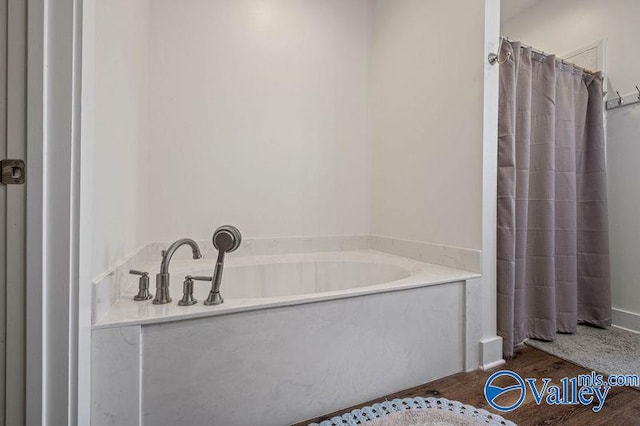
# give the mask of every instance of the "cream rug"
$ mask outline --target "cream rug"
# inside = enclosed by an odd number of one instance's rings
[[[396,412],[368,422],[365,425],[370,426],[424,426],[428,425],[443,426],[472,426],[487,425],[487,422],[478,418],[458,413],[436,409],[414,409],[401,412]]]
[[[507,420],[498,415],[456,401],[452,401],[442,398],[418,398],[397,399],[390,401],[386,401],[352,411],[317,424],[313,424],[308,426],[336,426],[355,425],[376,426],[423,426],[427,425],[444,426],[466,426],[493,425],[516,426],[513,422]]]
[[[604,329],[582,325],[578,325],[576,334],[557,334],[555,340],[551,342],[540,341],[532,339],[526,341],[527,345],[538,349],[602,374],[606,375],[617,374],[627,374],[631,375],[640,374],[640,334],[613,327]]]

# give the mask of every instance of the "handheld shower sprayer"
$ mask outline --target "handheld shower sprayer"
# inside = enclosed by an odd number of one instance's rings
[[[207,299],[204,302],[205,305],[218,305],[223,303],[223,299],[220,293],[220,290],[225,254],[235,251],[240,245],[242,239],[240,231],[236,227],[229,225],[225,225],[216,229],[212,238],[213,246],[218,250],[218,254],[213,276],[213,281],[212,288]]]

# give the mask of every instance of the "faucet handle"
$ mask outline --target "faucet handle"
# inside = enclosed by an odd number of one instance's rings
[[[196,304],[197,300],[193,296],[193,287],[194,281],[212,281],[214,277],[206,276],[193,276],[187,275],[183,284],[183,297],[178,303],[179,306],[190,306]]]
[[[141,271],[137,270],[130,270],[129,272],[130,274],[140,276],[139,281],[139,289],[138,294],[133,297],[134,301],[146,301],[154,297],[149,292],[149,281],[150,281],[148,272]]]

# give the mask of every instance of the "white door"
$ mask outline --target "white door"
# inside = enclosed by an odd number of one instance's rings
[[[0,390],[0,413],[3,425],[25,425],[25,363],[26,281],[25,277],[26,217],[26,184],[17,182],[24,174],[19,163],[9,163],[4,160],[2,170],[2,183],[0,188],[0,375],[3,381]],[[0,160],[16,159],[26,160],[26,2],[22,0],[0,0],[0,136]]]

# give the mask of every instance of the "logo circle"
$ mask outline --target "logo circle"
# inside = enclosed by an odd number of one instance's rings
[[[515,372],[508,370],[501,370],[491,375],[485,384],[484,389],[485,398],[492,408],[502,412],[506,412],[513,411],[521,405],[526,395],[526,389],[524,380]],[[511,405],[505,406],[498,404],[495,400],[500,396],[509,392],[519,392],[520,395],[517,401]],[[512,377],[517,383],[513,385],[502,387],[493,385],[493,382],[501,377]]]

